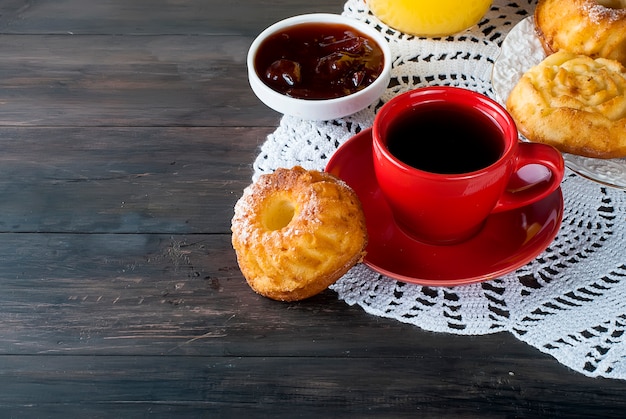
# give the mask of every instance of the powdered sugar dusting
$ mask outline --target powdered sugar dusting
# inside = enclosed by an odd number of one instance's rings
[[[582,4],[582,11],[589,16],[592,21],[597,24],[600,24],[604,21],[608,20],[612,22],[620,20],[626,19],[626,7],[618,1],[603,1],[590,0]]]
[[[252,184],[245,188],[242,195],[235,205],[234,210],[234,215],[231,222],[231,231],[238,236],[239,240],[244,243],[250,239],[252,229],[248,222],[246,221],[254,211],[252,195],[253,195],[256,188],[256,184]]]
[[[231,229],[241,243],[260,242],[269,246],[284,237],[291,237],[309,232],[321,223],[320,218],[323,205],[321,201],[324,198],[319,196],[315,188],[310,187],[313,183],[326,181],[326,179],[315,179],[301,168],[296,168],[294,173],[286,179],[282,177],[286,184],[280,184],[281,177],[288,169],[279,169],[278,172],[283,171],[280,175],[276,173],[262,175],[254,182],[245,188],[242,195],[235,205],[234,210],[234,215],[231,222]],[[290,194],[296,205],[296,212],[291,222],[280,230],[268,231],[260,224],[259,217],[265,206],[265,199],[277,191],[284,191]],[[305,185],[297,188],[293,188],[297,182],[296,177]],[[337,183],[344,184],[343,182],[337,179]],[[330,174],[323,173],[324,178]]]

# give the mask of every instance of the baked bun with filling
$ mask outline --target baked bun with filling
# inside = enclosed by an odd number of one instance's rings
[[[506,103],[507,108],[515,120],[520,132],[531,141],[549,144],[566,153],[598,158],[616,158],[626,156],[626,69],[617,61],[600,58],[595,59],[565,51],[558,51],[525,73],[510,93]]]

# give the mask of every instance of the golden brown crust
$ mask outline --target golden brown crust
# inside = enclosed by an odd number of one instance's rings
[[[526,72],[511,92],[506,104],[507,108],[515,120],[521,133],[532,141],[549,144],[564,152],[595,158],[614,158],[626,156],[626,70],[619,62],[600,58],[596,59],[560,50]]]
[[[534,20],[538,36],[542,43],[547,54],[563,50],[596,58],[600,57],[618,61],[626,66],[626,0],[539,0],[534,13]]]
[[[367,233],[364,215],[357,194],[342,181],[327,172],[309,171],[297,166],[291,169],[280,168],[271,174],[263,175],[246,189],[236,205],[232,222],[232,241],[242,273],[253,290],[262,295],[276,300],[293,301],[305,299],[322,291],[337,280],[364,257],[367,243]]]

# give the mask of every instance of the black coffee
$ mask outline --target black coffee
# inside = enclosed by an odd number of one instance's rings
[[[447,103],[433,104],[407,112],[390,126],[388,133],[388,149],[398,159],[411,166],[424,171],[443,174],[457,174],[471,172],[487,167],[497,161],[503,152],[502,138],[503,132],[493,121],[479,111]]]

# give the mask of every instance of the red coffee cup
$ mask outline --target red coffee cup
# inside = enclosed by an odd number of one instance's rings
[[[515,122],[504,108],[484,95],[465,89],[450,87],[425,87],[398,95],[385,104],[376,115],[372,130],[374,167],[378,183],[401,229],[417,240],[434,244],[454,244],[468,239],[478,232],[491,213],[509,210],[528,205],[546,197],[558,188],[564,174],[564,161],[559,151],[550,146],[536,143],[519,142]]]

